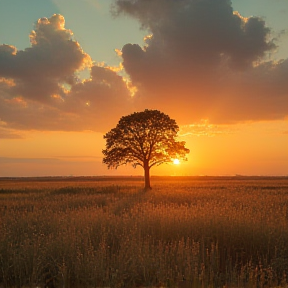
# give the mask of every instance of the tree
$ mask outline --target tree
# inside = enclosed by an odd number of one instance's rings
[[[106,139],[106,149],[102,151],[104,155],[103,162],[108,165],[108,168],[116,168],[122,165],[130,163],[135,168],[139,166],[143,167],[145,178],[145,189],[151,189],[150,182],[150,171],[151,167],[171,162],[175,159],[187,160],[186,156],[190,151],[185,147],[185,141],[176,141],[176,139],[179,128],[175,121],[165,114],[157,110],[146,110],[142,112],[136,112],[127,116],[123,116],[119,121],[117,126],[104,135],[104,139]]]

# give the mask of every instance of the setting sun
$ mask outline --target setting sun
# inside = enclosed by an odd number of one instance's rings
[[[180,164],[180,161],[178,159],[174,159],[173,162],[173,164],[178,165]]]

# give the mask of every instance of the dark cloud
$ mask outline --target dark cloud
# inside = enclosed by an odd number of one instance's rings
[[[91,78],[73,85],[70,91],[63,95],[63,98],[52,98],[49,104],[45,101],[39,102],[20,96],[11,98],[10,90],[14,90],[15,86],[14,82],[0,83],[0,120],[7,126],[17,129],[55,130],[64,130],[68,131],[91,130],[103,132],[112,127],[122,115],[131,112],[130,95],[122,78],[108,68],[93,66],[91,69]]]
[[[63,16],[54,14],[52,17],[39,19],[30,35],[31,47],[19,51],[11,45],[0,45],[0,119],[6,126],[18,129],[61,130],[82,130],[89,129],[99,131],[104,131],[114,125],[118,118],[128,111],[130,94],[123,79],[108,67],[100,67],[92,63],[90,56],[83,51],[79,43],[73,39],[73,32],[65,28],[65,21]],[[79,79],[79,72],[84,69],[89,70],[90,78],[83,81]]]
[[[233,12],[230,1],[224,0],[209,0],[203,1],[184,0],[180,1],[170,0],[149,1],[143,0],[117,0],[119,11],[123,11],[135,17],[141,22],[143,26],[149,29],[153,35],[146,50],[147,56],[158,54],[163,56],[162,61],[169,57],[173,61],[173,56],[178,56],[177,60],[186,63],[211,66],[211,64],[219,64],[225,58],[229,58],[230,62],[241,66],[247,65],[251,65],[253,61],[263,57],[264,53],[274,48],[274,44],[266,40],[270,30],[265,25],[264,21],[257,17],[244,18],[238,13]]]
[[[122,115],[128,113],[132,112],[131,96],[122,77],[118,75],[109,68],[94,66],[91,69],[91,75],[90,79],[79,83],[72,86],[71,90],[65,101],[62,104],[67,113],[74,113],[79,112],[84,121],[83,126],[85,125],[86,129],[95,130],[97,126],[99,131],[103,131],[114,126]]]
[[[137,107],[162,109],[168,113],[175,116],[182,123],[188,124],[196,120],[209,118],[211,122],[222,123],[251,120],[260,120],[283,119],[288,113],[288,90],[287,83],[288,71],[287,60],[275,62],[268,61],[268,55],[272,53],[276,47],[270,39],[270,30],[266,25],[263,19],[256,17],[243,18],[238,12],[233,11],[230,0],[160,0],[156,1],[148,0],[115,0],[114,13],[118,14],[125,13],[139,20],[142,26],[151,32],[151,36],[146,39],[146,44],[143,48],[136,44],[126,44],[122,50],[123,65],[126,71],[130,76],[132,83],[138,87],[138,93],[135,98]]]

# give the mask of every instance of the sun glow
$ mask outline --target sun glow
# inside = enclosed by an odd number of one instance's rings
[[[180,161],[178,159],[174,159],[173,162],[173,164],[178,165],[180,164]]]

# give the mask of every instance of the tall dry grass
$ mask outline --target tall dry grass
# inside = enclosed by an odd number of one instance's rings
[[[142,183],[117,183],[113,185],[95,182],[82,184],[62,182],[56,183],[30,183],[6,186],[0,184],[0,286],[9,287],[127,287],[151,286],[182,287],[287,287],[286,275],[288,271],[288,179],[272,180],[216,180],[156,181],[153,190],[147,193],[143,192],[141,188]]]

